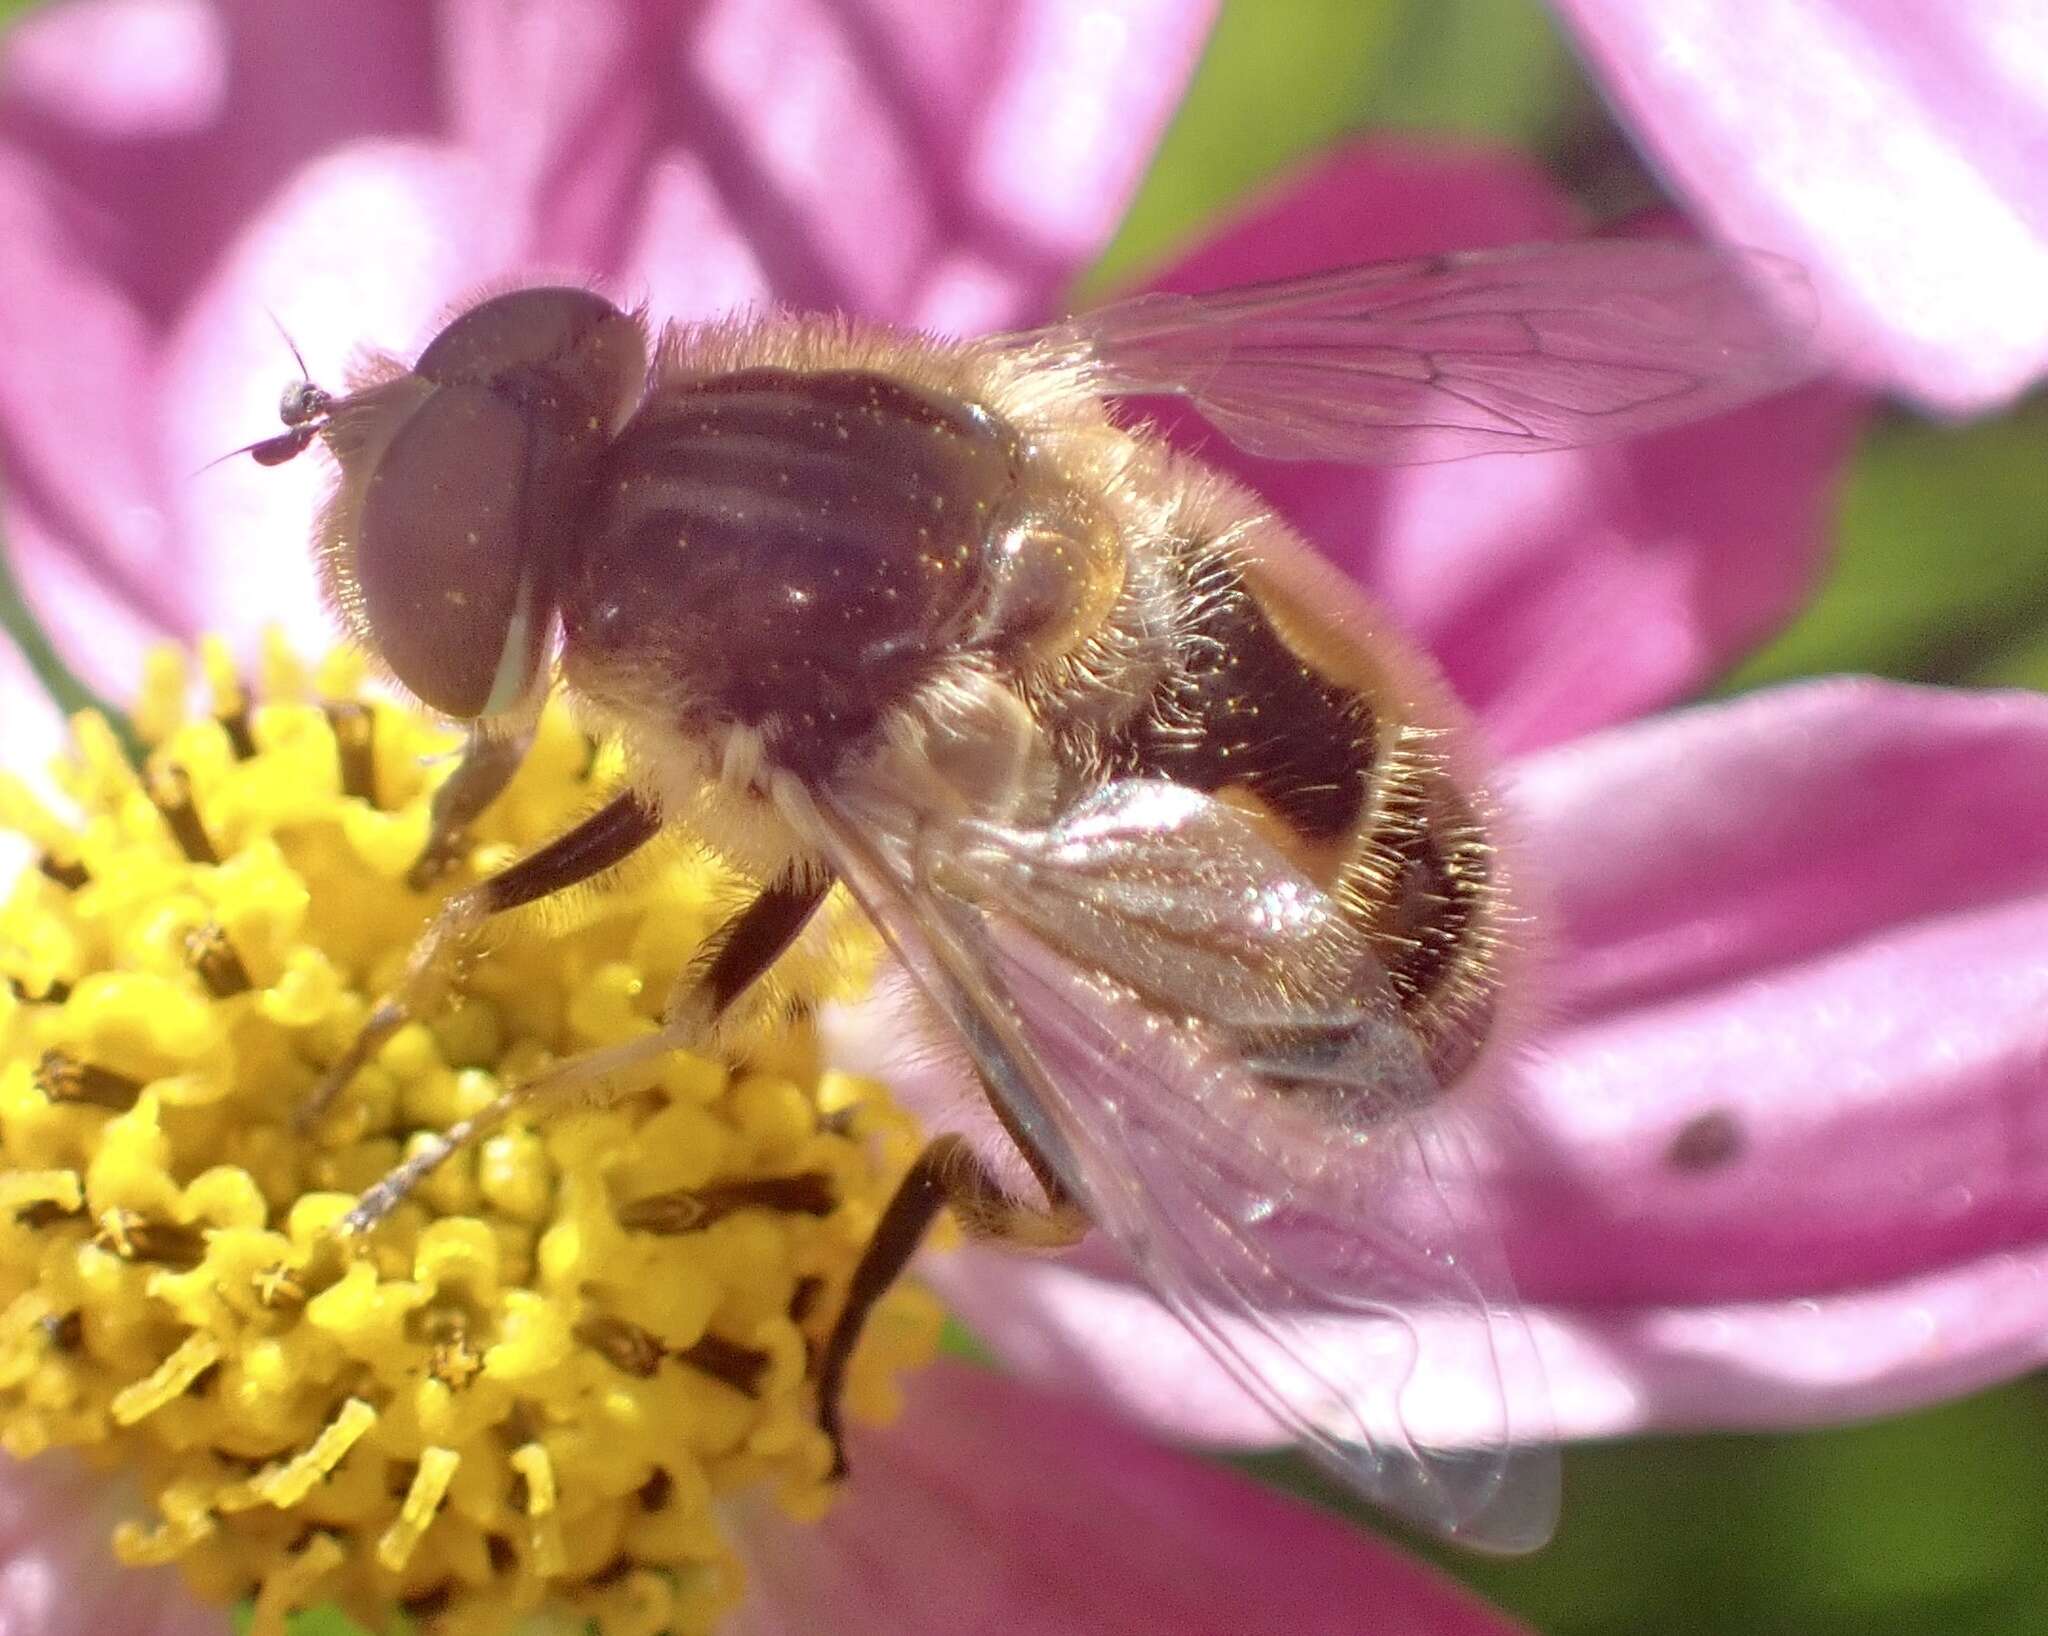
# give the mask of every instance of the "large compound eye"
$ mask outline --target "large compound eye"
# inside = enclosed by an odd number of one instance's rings
[[[639,398],[646,371],[646,340],[639,322],[585,289],[537,287],[489,299],[453,320],[426,348],[412,372],[335,405],[327,435],[345,476],[327,525],[341,602],[353,608],[365,634],[397,679],[429,705],[454,717],[472,718],[509,709],[528,694],[545,659],[557,583],[577,533],[602,453]]]

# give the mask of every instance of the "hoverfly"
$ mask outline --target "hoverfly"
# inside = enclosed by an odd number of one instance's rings
[[[1791,384],[1804,369],[1761,316],[1753,285],[1798,278],[1778,263],[1670,242],[1614,239],[1375,265],[1200,296],[1146,295],[1042,329],[956,343],[816,316],[775,314],[661,328],[582,287],[514,288],[454,315],[412,364],[374,360],[339,394],[296,381],[282,400],[286,431],[249,451],[269,465],[322,443],[340,468],[316,541],[322,576],[349,629],[407,691],[471,729],[462,761],[437,794],[422,880],[509,778],[543,698],[559,682],[633,770],[628,790],[551,844],[449,899],[355,1046],[330,1067],[306,1112],[317,1115],[431,987],[480,921],[600,874],[671,823],[687,827],[760,884],[645,1038],[571,1057],[428,1144],[362,1198],[348,1225],[367,1230],[437,1163],[510,1113],[585,1092],[709,1033],[843,884],[960,1046],[1029,1174],[1013,1185],[957,1133],[933,1139],[881,1221],[815,1369],[822,1424],[838,1446],[840,1382],[864,1316],[947,1206],[974,1235],[1058,1247],[1098,1228],[1257,1400],[1349,1484],[1432,1528],[1499,1547],[1538,1543],[1555,1513],[1555,1460],[1523,1413],[1535,1373],[1486,1224],[1455,1198],[1459,1153],[1445,1098],[1502,1032],[1508,885],[1460,715],[1428,665],[1249,493],[1116,410],[1121,398],[1178,393],[1233,443],[1262,456],[1393,463],[1585,445],[1691,421]],[[1415,1359],[1410,1314],[1463,1314],[1494,1392],[1494,1434],[1456,1449],[1412,1437],[1400,1400]]]

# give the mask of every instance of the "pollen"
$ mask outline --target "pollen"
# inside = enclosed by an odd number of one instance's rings
[[[253,688],[211,643],[193,660],[177,650],[152,655],[134,721],[148,754],[134,766],[105,719],[80,715],[51,800],[0,777],[0,820],[36,854],[0,911],[0,1448],[23,1459],[66,1446],[114,1467],[147,1507],[114,1528],[115,1555],[134,1566],[176,1564],[201,1597],[248,1609],[252,1636],[282,1636],[292,1613],[324,1603],[379,1631],[402,1615],[431,1636],[487,1636],[528,1622],[616,1636],[713,1631],[744,1588],[720,1521],[741,1491],[758,1490],[801,1519],[834,1503],[833,1450],[817,1426],[815,1362],[871,1229],[917,1149],[917,1130],[879,1085],[823,1069],[809,1016],[865,976],[859,951],[810,960],[705,1055],[679,1054],[610,1106],[512,1122],[451,1159],[371,1233],[338,1231],[355,1198],[428,1137],[564,1055],[653,1027],[662,998],[745,886],[680,839],[601,886],[507,916],[466,965],[441,1010],[395,1031],[309,1131],[293,1114],[354,1040],[443,894],[520,855],[600,805],[622,777],[616,758],[551,709],[522,770],[428,889],[408,884],[454,744],[446,730],[369,690],[352,660],[309,666],[274,644]],[[849,1412],[880,1419],[937,1343],[939,1310],[925,1292],[899,1285],[874,1312],[848,1383]]]

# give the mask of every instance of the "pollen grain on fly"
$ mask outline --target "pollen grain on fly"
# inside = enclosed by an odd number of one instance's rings
[[[398,1029],[309,1133],[293,1109],[351,1039],[442,892],[532,846],[594,803],[616,772],[561,713],[550,713],[521,775],[478,824],[468,859],[425,894],[409,886],[445,733],[369,693],[345,659],[310,668],[276,647],[251,690],[211,644],[200,654],[211,707],[189,712],[184,656],[154,655],[136,716],[149,760],[134,768],[104,720],[85,715],[58,776],[71,810],[60,815],[18,782],[0,780],[0,821],[36,849],[0,920],[0,1447],[20,1458],[67,1446],[114,1458],[150,1506],[115,1529],[115,1552],[132,1565],[176,1563],[203,1597],[252,1605],[254,1636],[279,1636],[293,1610],[332,1603],[377,1630],[399,1609],[434,1636],[485,1636],[544,1608],[612,1636],[711,1630],[740,1593],[738,1560],[718,1529],[723,1497],[762,1485],[799,1517],[828,1504],[834,1451],[818,1426],[811,1369],[856,1261],[918,1138],[878,1086],[818,1069],[807,1004],[770,1007],[711,1056],[679,1055],[612,1107],[508,1126],[449,1162],[373,1233],[351,1240],[335,1230],[356,1198],[418,1142],[565,1052],[653,1026],[653,1009],[730,901],[733,885],[682,846],[609,886],[509,925],[435,1018]],[[894,1401],[893,1376],[930,1355],[938,1313],[921,1291],[890,1295],[857,1361],[849,1401],[872,1418]],[[817,999],[850,980],[853,962],[815,962],[785,999]]]

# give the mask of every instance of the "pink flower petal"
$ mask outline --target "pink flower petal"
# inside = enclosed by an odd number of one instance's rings
[[[1087,1408],[959,1364],[939,1364],[908,1382],[906,1412],[895,1425],[854,1438],[851,1485],[820,1526],[793,1525],[761,1506],[750,1511],[746,1546],[755,1594],[732,1625],[733,1636],[952,1636],[961,1630],[1027,1636],[1350,1636],[1364,1629],[1418,1636],[1481,1636],[1519,1629],[1434,1572],[1338,1520],[1231,1473],[1167,1451]]]
[[[294,368],[266,313],[274,312],[329,381],[354,343],[416,348],[441,310],[488,280],[524,274],[599,278],[678,317],[768,298],[927,325],[1017,323],[1037,311],[1111,231],[1204,40],[1214,0],[1146,0],[1113,13],[1083,0],[978,1],[934,10],[907,0],[713,0],[705,5],[605,0],[548,8],[497,0],[378,0],[285,13],[255,1],[212,9],[163,0],[71,0],[0,41],[0,265],[10,296],[0,320],[0,514],[29,600],[85,676],[119,697],[133,689],[136,646],[153,632],[224,628],[242,640],[268,619],[315,643],[331,630],[313,598],[304,545],[318,479],[315,470],[195,469],[275,427],[275,398]]]
[[[1867,941],[1697,995],[1547,1037],[1518,1088],[1517,1111],[1533,1136],[1496,1183],[1496,1206],[1527,1299],[1585,1304],[1659,1304],[1807,1296],[1883,1283],[2003,1249],[2048,1243],[2048,893],[1888,929]]]
[[[457,140],[481,152],[530,216],[534,257],[644,282],[660,310],[691,315],[765,297],[815,309],[843,308],[913,323],[972,328],[1016,321],[1040,309],[1111,232],[1180,94],[1213,17],[1214,0],[1147,0],[1110,9],[1088,0],[977,0],[936,8],[909,0],[712,0],[704,5],[509,7],[500,0],[469,0],[450,8]],[[692,264],[704,257],[727,264],[745,249],[753,284],[703,287]]]
[[[201,130],[216,117],[226,94],[228,74],[227,36],[218,14],[201,0],[101,0],[64,9],[46,8],[19,23],[6,63],[11,89],[22,104],[109,139],[166,137]]]
[[[1625,730],[1524,763],[1514,788],[1528,821],[1530,862],[1556,870],[1560,1020],[1510,1069],[1480,1168],[1548,1369],[1561,1432],[1830,1420],[1907,1406],[2000,1379],[2048,1357],[2048,828],[2048,698],[1951,694],[1874,683],[1832,682],[1789,688]],[[1271,1441],[1272,1431],[1175,1323],[1105,1262],[1024,1263],[984,1254],[935,1262],[931,1274],[998,1356],[1039,1378],[1104,1394],[1126,1411],[1190,1437]],[[1438,1368],[1405,1405],[1422,1434],[1456,1440],[1489,1422],[1475,1326],[1425,1312],[1423,1346]]]
[[[1540,1311],[1537,1335],[1554,1383],[1553,1417],[1562,1436],[1612,1436],[1640,1430],[1792,1429],[1900,1413],[2016,1378],[2048,1364],[2048,1247],[2036,1244],[1868,1290],[1801,1300],[1617,1311]]]
[[[120,1500],[116,1483],[65,1454],[50,1454],[24,1464],[0,1457],[0,1631],[7,1636],[76,1636],[81,1631],[120,1630],[133,1636],[227,1636],[234,1626],[226,1610],[204,1606],[190,1595],[172,1570],[137,1571],[116,1566],[107,1543]]]
[[[1698,425],[1613,447],[1546,456],[1501,456],[1391,472],[1257,461],[1236,453],[1186,415],[1169,419],[1196,448],[1256,486],[1329,557],[1361,580],[1406,629],[1429,645],[1501,750],[1535,748],[1690,694],[1788,617],[1810,590],[1824,556],[1828,500],[1860,417],[1860,404],[1838,389],[1811,387]],[[1358,145],[1328,159],[1162,276],[1162,288],[1192,291],[1357,262],[1574,235],[1582,228],[1569,204],[1528,162],[1503,153]]]
[[[142,400],[152,361],[150,328],[132,301],[91,267],[89,249],[56,190],[22,157],[0,145],[0,280],[10,294],[0,309],[0,451],[7,481],[0,491],[0,518],[14,563],[25,579],[61,544],[68,559],[58,596],[80,580],[97,589],[88,609],[72,621],[84,639],[69,650],[87,658],[97,605],[130,626],[165,625],[188,615],[187,590],[157,575],[165,545],[166,520],[154,504],[150,426],[129,407]]]
[[[1525,764],[1517,784],[1534,858],[1556,882],[1558,1010],[1573,1021],[1549,1031],[1520,1083],[1520,1116],[1535,1145],[1512,1160],[1497,1202],[1527,1298],[1590,1305],[1752,1301],[1869,1288],[2048,1241],[2048,853],[2048,700],[2034,694],[1947,694],[1863,681],[1787,688],[1617,732]]]
[[[1512,771],[1512,802],[1524,844],[1549,887],[1552,935],[1565,949],[1550,963],[1550,1003],[1584,1019],[1711,987],[1878,936],[1897,926],[2020,899],[2048,888],[2048,703],[2039,694],[1950,692],[1852,680],[1801,684],[1647,722],[1520,761]]]
[[[2048,137],[2048,37],[2030,0],[1950,0],[1931,8],[1882,0],[1563,0],[1609,93],[1689,199],[1727,240],[1778,250],[1808,267],[1823,299],[1826,329],[1847,370],[1953,412],[1980,409],[2013,396],[2048,370],[2048,312],[2038,295],[2048,277],[2048,186],[2040,159]]]
[[[1524,1317],[1548,1379],[1550,1429],[1564,1440],[1675,1431],[1797,1429],[1908,1411],[2010,1380],[2048,1364],[2048,1248],[2037,1244],[1866,1290],[1803,1299],[1684,1306],[1530,1307]],[[1129,1422],[1209,1447],[1262,1448],[1278,1441],[1272,1422],[1143,1289],[1069,1263],[1018,1258],[984,1250],[935,1259],[926,1270],[982,1341],[1023,1376],[1057,1390],[1089,1395]],[[1403,1405],[1410,1432],[1449,1448],[1480,1440],[1494,1423],[1486,1333],[1472,1322],[1430,1314],[1417,1321],[1417,1340],[1434,1367],[1407,1385]]]
[[[41,175],[78,238],[80,278],[100,278],[131,302],[150,328],[165,323],[209,277],[216,256],[306,159],[347,141],[412,136],[434,128],[439,95],[432,9],[401,0],[280,8],[249,0],[214,7],[145,0],[70,0],[40,10],[0,40],[0,143]],[[68,323],[46,345],[69,337]]]

